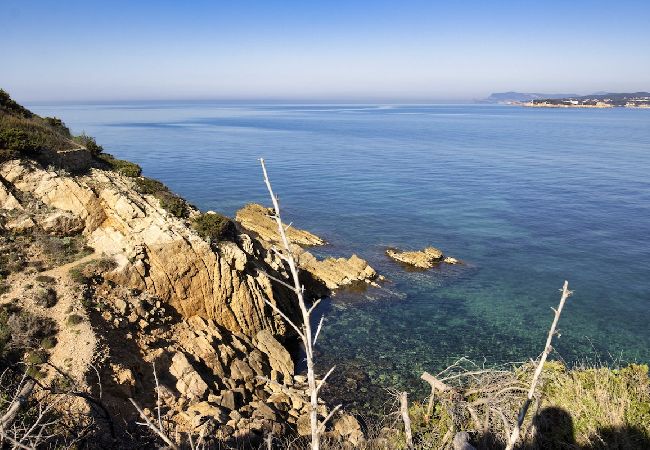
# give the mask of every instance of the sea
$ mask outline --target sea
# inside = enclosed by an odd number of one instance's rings
[[[62,118],[74,133],[92,134],[108,153],[141,164],[144,175],[158,179],[202,210],[215,210],[231,216],[249,201],[270,204],[258,158],[264,157],[287,222],[323,237],[330,244],[313,250],[319,257],[359,255],[387,279],[378,287],[342,291],[323,302],[324,326],[318,342],[318,366],[323,370],[335,364],[340,378],[335,384],[344,386],[377,399],[387,389],[404,389],[422,396],[427,391],[418,376],[424,371],[435,373],[462,358],[482,367],[501,367],[539,357],[565,280],[573,292],[562,313],[552,355],[571,366],[583,364],[616,366],[633,362],[650,363],[650,109],[551,109],[493,105],[228,104],[212,102],[120,102],[95,104],[33,104],[28,106],[38,114]],[[426,271],[408,269],[385,256],[386,247],[413,250],[432,245],[463,261],[462,265],[442,265]]]

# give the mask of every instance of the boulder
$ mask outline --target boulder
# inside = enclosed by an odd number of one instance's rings
[[[347,414],[343,414],[333,422],[333,429],[335,433],[356,446],[364,439],[364,435],[362,431],[359,423],[354,416]]]
[[[255,344],[257,348],[268,356],[269,363],[272,369],[282,373],[285,382],[291,381],[294,373],[294,364],[290,354],[274,337],[268,330],[260,330],[255,337]]]
[[[0,178],[0,209],[13,210],[23,210],[22,206],[12,193],[5,186]]]
[[[327,288],[332,290],[359,282],[370,283],[379,278],[377,272],[364,260],[353,254],[350,258],[327,258],[323,260],[319,260],[309,252],[304,251],[298,255],[298,264],[300,268],[309,272],[318,280],[322,282]]]
[[[194,368],[182,352],[177,352],[172,359],[172,364],[170,367],[170,373],[177,379],[176,388],[182,395],[190,399],[202,399],[208,390],[208,385]]]

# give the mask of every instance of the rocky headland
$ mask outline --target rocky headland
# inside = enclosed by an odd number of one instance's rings
[[[106,413],[96,421],[101,445],[128,447],[138,446],[137,432],[117,425],[142,419],[128,399],[133,399],[152,418],[159,413],[171,433],[190,433],[205,436],[210,447],[240,443],[256,446],[265,435],[309,435],[308,406],[305,378],[296,372],[292,353],[297,350],[297,340],[285,320],[268,305],[268,301],[292,319],[297,320],[294,294],[271,278],[287,278],[286,265],[271,249],[277,242],[266,208],[250,204],[237,214],[237,223],[216,213],[204,214],[167,190],[161,183],[140,176],[139,167],[74,143],[68,134],[51,128],[25,109],[2,110],[4,120],[20,121],[54,135],[62,149],[51,151],[8,151],[0,155],[0,244],[3,250],[0,307],[0,355],[28,362],[30,372],[46,385],[63,376],[74,389],[101,401]],[[302,247],[326,244],[322,238],[292,227],[288,233],[299,259],[309,298],[318,298],[352,282],[373,283],[379,276],[361,257],[319,260]],[[330,424],[329,437],[352,445],[364,437],[357,420],[340,412]],[[18,342],[26,322],[45,344]],[[70,408],[84,414],[94,415],[93,403],[80,396]],[[321,416],[328,414],[328,405],[321,404]],[[12,330],[8,338],[3,337],[6,328]]]

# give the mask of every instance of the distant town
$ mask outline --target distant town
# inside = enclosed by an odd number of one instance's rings
[[[566,95],[550,94],[546,96],[543,94],[533,94],[509,92],[492,94],[489,98],[480,103],[495,103],[533,107],[570,108],[608,108],[615,107],[638,108],[650,108],[650,92],[622,93],[601,93],[582,96],[576,95]]]

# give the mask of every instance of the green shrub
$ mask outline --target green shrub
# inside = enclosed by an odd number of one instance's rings
[[[83,321],[83,317],[79,315],[76,314],[72,314],[68,316],[66,320],[66,324],[69,326],[75,326],[79,324]]]
[[[181,218],[187,218],[190,212],[190,208],[186,201],[180,197],[174,194],[162,183],[156,180],[144,177],[140,177],[135,180],[136,190],[142,194],[152,195],[158,199],[162,208],[164,209],[172,215]]]
[[[117,265],[114,259],[106,257],[92,260],[86,263],[75,266],[69,270],[69,275],[73,281],[82,284],[88,284],[95,278],[102,277],[105,273],[114,269]]]
[[[232,240],[235,234],[235,227],[232,221],[219,213],[208,213],[202,214],[192,219],[192,228],[205,239],[209,241]]]
[[[40,344],[41,348],[45,350],[49,350],[55,347],[57,343],[57,339],[53,336],[50,336],[43,339],[42,339]]]
[[[118,159],[109,154],[102,154],[97,156],[97,158],[107,164],[111,170],[121,174],[128,177],[139,177],[142,171],[141,167],[137,164],[133,163],[129,161],[123,160]]]
[[[25,359],[25,363],[32,365],[39,365],[47,361],[47,354],[44,352],[36,350],[29,353]]]
[[[47,284],[52,284],[55,282],[55,278],[50,276],[44,275],[40,275],[35,278],[35,279],[37,282]]]
[[[0,357],[4,357],[5,348],[11,338],[11,331],[8,325],[9,314],[3,306],[0,310]]]
[[[35,154],[40,151],[43,145],[43,142],[33,135],[23,130],[16,128],[9,128],[7,129],[0,130],[0,147],[16,154],[20,153],[27,154]]]
[[[26,118],[30,118],[35,115],[30,111],[14,101],[6,91],[0,88],[0,110]]]
[[[157,195],[159,199],[161,207],[175,217],[182,218],[187,218],[190,212],[187,203],[183,199],[175,195],[170,192],[166,192],[168,193]]]
[[[57,293],[53,288],[49,287],[40,289],[36,292],[34,296],[34,300],[36,304],[42,307],[49,308],[53,307],[57,302]]]
[[[52,128],[56,131],[68,137],[71,136],[69,128],[66,126],[62,120],[56,117],[44,117],[45,122]]]
[[[154,195],[159,192],[168,192],[169,190],[164,184],[157,180],[145,177],[138,177],[135,181],[136,190],[142,194],[147,194]]]
[[[103,147],[97,143],[94,137],[86,135],[85,132],[80,135],[73,138],[73,141],[82,146],[86,148],[92,155],[96,156],[100,155],[103,151]]]

